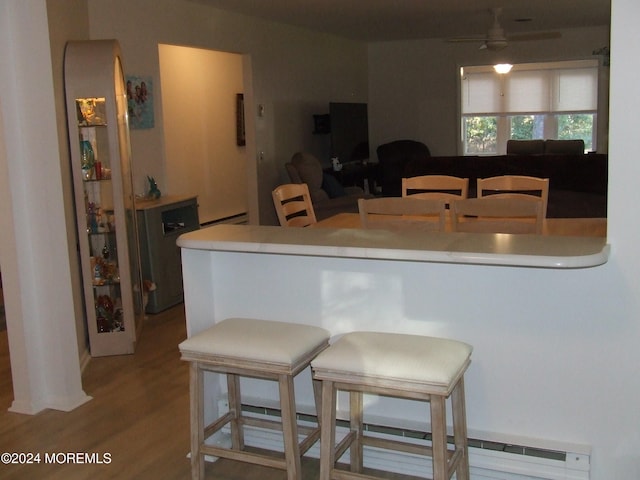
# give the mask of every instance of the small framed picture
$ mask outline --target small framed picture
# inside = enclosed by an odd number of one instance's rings
[[[236,95],[236,142],[238,146],[245,146],[246,144],[245,130],[244,107],[244,96],[241,92]]]
[[[154,117],[152,79],[150,76],[140,76],[126,75],[126,88],[128,111],[129,123],[130,129],[148,129],[154,127]]]

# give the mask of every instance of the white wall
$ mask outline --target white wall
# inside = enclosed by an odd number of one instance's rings
[[[202,3],[180,0],[109,0],[88,0],[91,38],[117,38],[121,44],[125,71],[137,74],[152,75],[155,89],[162,88],[159,76],[158,44],[186,46],[250,55],[252,92],[247,105],[247,112],[254,116],[246,121],[255,123],[255,141],[248,137],[247,154],[252,162],[258,152],[264,152],[264,160],[254,163],[249,169],[259,181],[257,195],[259,212],[253,212],[252,218],[266,224],[277,224],[270,191],[278,184],[288,180],[283,166],[296,151],[305,150],[328,156],[327,138],[312,135],[314,113],[328,113],[329,101],[367,101],[366,47],[359,43],[217,10]],[[167,188],[165,176],[165,155],[162,105],[157,105],[155,129],[131,131],[131,139],[136,192],[144,188],[147,174],[156,177],[160,189],[168,194],[176,193]],[[265,106],[265,117],[255,118],[257,103]],[[155,99],[160,98],[159,91],[154,91]]]
[[[369,113],[370,141],[373,150],[379,145],[393,140],[406,138],[422,141],[429,146],[432,155],[457,155],[459,125],[457,121],[459,67],[465,65],[484,65],[502,62],[516,63],[593,58],[592,51],[609,44],[609,32],[607,27],[564,30],[561,39],[530,42],[512,42],[504,51],[496,53],[478,49],[478,45],[474,43],[447,43],[440,39],[373,43],[368,46],[369,70]],[[608,123],[605,115],[599,118],[600,135],[603,141],[598,151],[606,151],[606,130]],[[606,71],[600,82],[605,100],[608,85]],[[606,112],[606,101],[602,106]]]
[[[200,223],[204,223],[229,217],[247,212],[247,170],[246,147],[236,145],[236,94],[243,93],[243,60],[241,55],[169,45],[160,45],[159,50],[164,126],[164,138],[166,165],[165,185],[167,190],[175,194],[198,195]]]

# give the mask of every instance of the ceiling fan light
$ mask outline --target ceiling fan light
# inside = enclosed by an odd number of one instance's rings
[[[496,73],[501,74],[506,74],[510,72],[513,66],[512,64],[504,63],[502,64],[497,64],[493,67]]]

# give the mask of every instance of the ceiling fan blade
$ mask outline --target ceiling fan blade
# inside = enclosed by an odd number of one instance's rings
[[[556,39],[562,36],[560,32],[527,32],[510,35],[506,35],[499,21],[499,17],[502,12],[502,8],[495,8],[490,10],[493,17],[493,22],[486,35],[473,35],[449,38],[445,40],[450,43],[481,42],[480,48],[495,51],[506,48],[509,41],[530,41]]]
[[[542,40],[562,38],[561,32],[530,32],[518,34],[507,35],[507,40],[512,41],[531,41]]]
[[[487,41],[487,37],[485,36],[471,36],[467,37],[455,37],[446,39],[447,42],[452,43],[474,42],[482,42]]]

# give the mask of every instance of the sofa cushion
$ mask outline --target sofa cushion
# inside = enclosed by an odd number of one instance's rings
[[[321,163],[314,155],[304,152],[298,152],[291,158],[291,163],[295,168],[302,182],[307,184],[313,203],[330,198],[322,188],[323,176],[323,171]]]
[[[583,139],[563,140],[552,140],[550,139],[545,141],[545,153],[548,154],[573,155],[580,155],[584,154],[585,145]]]
[[[321,188],[328,194],[329,198],[336,198],[341,197],[347,195],[345,189],[336,178],[332,175],[328,173],[323,173],[323,179]]]
[[[509,155],[530,155],[545,154],[545,141],[541,139],[537,139],[535,140],[508,140],[507,142],[506,153]]]
[[[302,182],[307,184],[310,190],[321,188],[323,177],[323,171],[319,160],[312,155],[307,153],[296,153],[292,158],[291,162],[295,167]]]
[[[325,219],[340,213],[358,213],[358,199],[361,197],[369,197],[363,194],[361,195],[349,195],[345,196],[318,202],[313,204],[315,214],[318,221]]]
[[[300,177],[296,168],[292,163],[288,162],[285,165],[286,170],[289,176],[292,183],[294,183],[299,184],[304,183]]]

